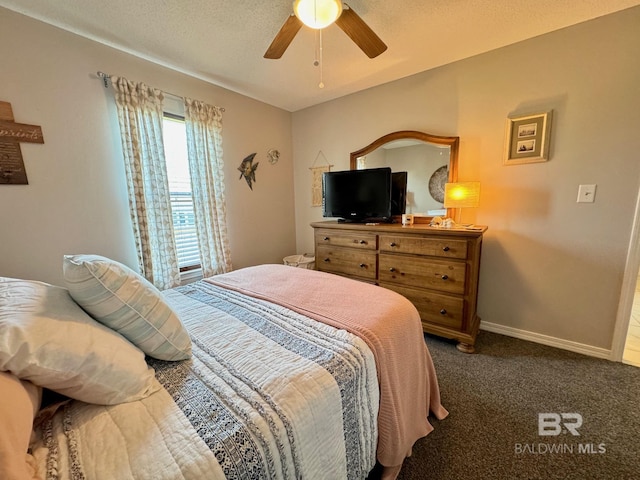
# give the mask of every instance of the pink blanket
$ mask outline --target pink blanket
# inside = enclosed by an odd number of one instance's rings
[[[380,388],[380,404],[378,420],[379,439],[377,449],[377,461],[386,468],[385,476],[396,477],[405,457],[410,455],[414,442],[434,430],[427,418],[430,410],[440,420],[449,414],[441,404],[435,369],[425,343],[418,313],[410,302],[399,294],[380,287],[316,271],[280,265],[261,265],[207,278],[208,282],[281,305],[317,320],[357,335],[365,341],[374,354]]]

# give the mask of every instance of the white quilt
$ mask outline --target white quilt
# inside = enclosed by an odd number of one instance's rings
[[[362,340],[347,332],[320,323],[282,307],[202,282],[166,292],[166,298],[179,314],[193,341],[193,359],[180,362],[149,361],[164,389],[141,401],[107,407],[72,401],[50,418],[41,415],[32,446],[42,478],[83,479],[145,479],[292,478],[365,478],[375,463],[379,393],[373,354]]]

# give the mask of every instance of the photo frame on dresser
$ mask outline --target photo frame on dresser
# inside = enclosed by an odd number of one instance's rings
[[[552,110],[533,114],[513,116],[507,117],[506,126],[506,131],[504,159],[503,163],[506,165],[513,165],[531,163],[545,162],[549,160],[549,151],[551,127]]]

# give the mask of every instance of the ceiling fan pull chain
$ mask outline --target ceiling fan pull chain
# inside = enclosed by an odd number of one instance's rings
[[[319,56],[319,40],[320,30],[316,30],[315,33],[315,43],[314,56],[314,60],[313,65],[317,67],[320,65]]]
[[[322,89],[325,86],[323,82],[323,53],[322,34],[322,30],[319,30],[319,56],[320,78],[320,82],[318,86]]]

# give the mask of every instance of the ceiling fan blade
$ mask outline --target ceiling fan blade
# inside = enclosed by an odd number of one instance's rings
[[[291,14],[287,19],[277,34],[264,55],[264,58],[271,59],[280,59],[288,47],[303,24],[295,15]]]
[[[387,49],[386,45],[361,18],[355,12],[352,8],[345,4],[349,8],[344,8],[341,15],[335,22],[369,58],[375,58]]]

